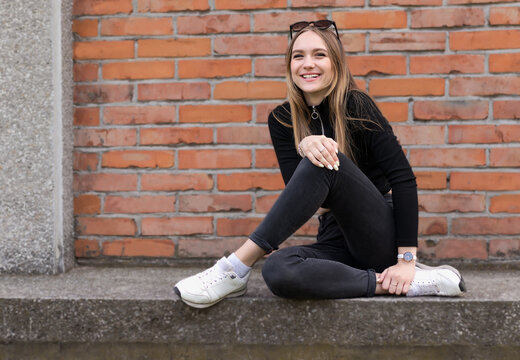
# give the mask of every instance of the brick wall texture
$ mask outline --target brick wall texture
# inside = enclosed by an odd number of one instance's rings
[[[360,86],[374,97],[396,132],[418,179],[420,210],[420,254],[423,258],[520,259],[520,75],[520,7],[518,1],[494,0],[74,0],[74,115],[75,135],[74,170],[76,257],[106,259],[154,257],[170,259],[220,256],[239,245],[264,217],[283,187],[266,124],[268,112],[286,98],[283,55],[288,43],[288,25],[299,20],[333,19],[337,24],[351,69]],[[317,230],[317,219],[313,218],[286,243],[308,243]]]

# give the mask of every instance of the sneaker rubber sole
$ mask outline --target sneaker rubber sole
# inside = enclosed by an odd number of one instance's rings
[[[430,266],[417,262],[415,263],[416,267],[417,267],[424,270],[447,269],[448,269],[452,271],[458,276],[460,280],[459,284],[459,288],[461,292],[467,292],[465,282],[459,271],[455,268],[449,265]]]
[[[229,294],[213,302],[209,303],[196,303],[186,300],[182,297],[181,293],[177,286],[174,286],[174,291],[179,298],[186,304],[192,307],[197,308],[206,308],[214,305],[226,298],[238,297],[244,295],[247,291],[247,287],[243,289]]]

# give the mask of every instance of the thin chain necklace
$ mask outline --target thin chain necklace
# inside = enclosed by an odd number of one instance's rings
[[[320,120],[321,128],[322,135],[324,135],[324,126],[320,115],[315,106],[312,106],[312,108],[311,119],[315,120],[318,119]]]

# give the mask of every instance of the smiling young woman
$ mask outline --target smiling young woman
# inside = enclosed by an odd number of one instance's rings
[[[291,298],[346,298],[386,294],[414,296],[430,295],[459,296],[466,288],[458,271],[449,266],[431,268],[416,262],[418,210],[415,176],[390,126],[369,95],[358,89],[347,67],[343,48],[334,21],[321,20],[316,22],[299,22],[290,26],[291,41],[286,56],[288,101],[274,109],[268,120],[270,134],[286,187],[262,222],[238,250],[227,258],[223,257],[213,267],[178,282],[173,289],[187,305],[200,308],[208,307],[227,297],[240,296],[246,292],[251,266],[266,254],[272,253],[263,265],[262,273],[269,288],[275,295]],[[320,223],[316,244],[290,247],[278,250],[278,246],[318,211]]]

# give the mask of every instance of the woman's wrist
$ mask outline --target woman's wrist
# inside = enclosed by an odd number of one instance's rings
[[[399,246],[397,250],[398,250],[398,254],[402,254],[406,252],[410,252],[414,255],[418,254],[417,253],[417,247],[405,247]]]
[[[298,153],[302,158],[306,156],[305,155],[302,148],[302,141],[300,141],[300,143],[298,145],[298,150],[297,148]]]
[[[417,247],[398,247],[398,255],[403,255],[407,253],[411,253],[413,257],[412,259],[407,259],[406,256],[402,256],[397,258],[397,264],[403,264],[415,266],[416,261]],[[410,254],[406,254],[410,257],[411,258]]]

